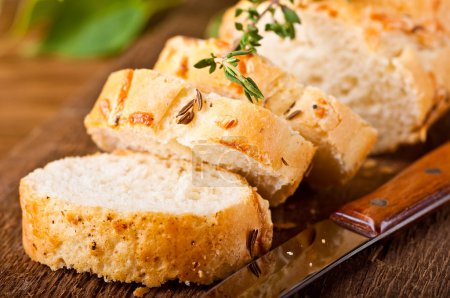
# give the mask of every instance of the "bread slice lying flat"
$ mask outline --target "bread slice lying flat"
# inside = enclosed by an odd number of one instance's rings
[[[291,129],[284,119],[279,118],[268,110],[250,103],[206,93],[199,94],[197,90],[183,80],[175,77],[161,74],[154,70],[121,70],[112,74],[107,81],[94,107],[84,121],[88,132],[99,147],[108,151],[116,149],[128,149],[136,151],[148,151],[164,157],[176,156],[191,160],[200,160],[221,166],[245,177],[251,185],[257,187],[259,193],[273,205],[284,202],[297,188],[313,158],[315,147],[296,132]]]
[[[296,26],[296,36],[294,40],[281,40],[275,33],[264,31],[264,26],[271,19],[264,17],[259,24],[260,32],[264,37],[257,51],[280,67],[295,74],[302,83],[318,87],[346,104],[376,128],[379,133],[379,139],[373,152],[382,152],[394,150],[401,144],[411,144],[425,139],[427,128],[450,107],[450,28],[448,18],[448,1],[405,1],[363,0],[359,1],[330,0],[326,1],[296,1],[294,7],[302,21],[301,25]],[[242,34],[235,30],[235,6],[226,11],[220,31],[220,37],[233,43]],[[237,6],[249,6],[250,1],[240,1]],[[263,10],[269,2],[263,2],[258,9]],[[286,5],[293,5],[288,1],[281,1]],[[282,18],[280,10],[277,15]]]
[[[259,102],[276,114],[286,119],[290,126],[318,148],[308,180],[319,185],[344,183],[352,178],[372,148],[376,140],[376,131],[357,115],[334,98],[313,87],[306,87],[299,83],[297,78],[279,68],[263,57],[256,55],[242,56],[238,66],[240,70],[255,81],[265,96],[265,100]],[[155,66],[156,70],[184,78],[201,90],[208,92],[215,92],[225,96],[247,100],[243,93],[242,87],[229,81],[221,70],[210,75],[207,68],[197,69],[192,66],[199,60],[208,57],[213,53],[219,57],[232,50],[231,45],[223,41],[213,39],[203,40],[178,36],[171,39],[167,42]]]
[[[53,162],[41,169],[37,169],[20,181],[20,199],[23,215],[23,243],[26,253],[34,260],[47,265],[53,270],[65,267],[75,269],[79,272],[92,272],[108,281],[139,282],[150,287],[158,286],[167,281],[175,279],[203,284],[225,277],[251,260],[250,252],[247,247],[247,241],[253,230],[257,232],[251,253],[254,257],[265,252],[270,248],[272,236],[272,225],[268,205],[242,177],[213,166],[202,165],[201,169],[191,166],[190,162],[175,160],[164,160],[148,154],[101,154],[84,157],[72,157]]]

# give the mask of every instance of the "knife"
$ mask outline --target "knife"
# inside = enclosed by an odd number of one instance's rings
[[[450,201],[450,141],[425,156],[414,163],[388,182],[373,192],[345,205],[331,215],[329,219],[321,221],[301,232],[289,240],[236,272],[206,292],[203,297],[288,297],[352,256],[379,241],[389,236]]]

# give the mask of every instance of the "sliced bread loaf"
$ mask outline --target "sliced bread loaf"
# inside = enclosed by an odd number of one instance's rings
[[[379,139],[373,152],[383,152],[396,149],[399,145],[415,143],[426,138],[427,128],[450,107],[450,29],[448,23],[448,1],[363,0],[359,1],[328,0],[326,1],[295,1],[295,5],[288,1],[280,1],[294,8],[302,21],[302,25],[296,25],[296,36],[294,40],[287,39],[283,40],[272,32],[266,32],[264,26],[271,21],[268,13],[263,17],[258,25],[263,36],[258,52],[280,67],[295,74],[302,83],[318,87],[346,104],[376,128],[379,133]],[[235,6],[226,12],[220,31],[220,37],[233,43],[242,34],[235,29]],[[241,1],[236,6],[247,7],[252,4],[248,1]],[[270,1],[265,1],[257,9],[263,11]],[[283,19],[282,12],[276,11],[277,18]]]
[[[296,132],[292,130],[285,120],[278,117],[265,108],[246,102],[218,96],[214,94],[202,93],[181,79],[154,71],[141,69],[119,71],[112,74],[106,83],[94,107],[84,121],[88,132],[99,147],[108,151],[116,149],[127,149],[152,152],[164,157],[176,156],[188,159],[197,159],[221,166],[234,172],[241,174],[254,186],[258,188],[258,192],[273,205],[281,203],[296,190],[313,158],[315,147]]]
[[[41,169],[37,169],[20,181],[20,199],[23,217],[23,243],[26,253],[34,260],[47,265],[53,270],[65,267],[74,269],[80,272],[92,272],[108,281],[139,282],[150,287],[158,286],[169,280],[206,284],[225,277],[270,248],[272,236],[272,225],[268,205],[242,177],[216,167],[205,165],[200,168],[180,160],[166,160],[147,154],[120,153],[67,158],[53,162]],[[254,240],[248,241],[251,234]]]
[[[356,114],[333,97],[328,95],[316,88],[302,86],[296,77],[282,70],[263,57],[256,55],[238,57],[240,61],[238,67],[244,75],[251,77],[257,84],[265,96],[265,100],[258,102],[276,114],[286,119],[290,126],[318,148],[314,158],[311,172],[308,176],[308,180],[318,185],[344,183],[353,177],[372,148],[376,140],[377,132]],[[212,74],[206,69],[197,69],[193,67],[194,63],[214,53],[218,58],[232,50],[232,46],[226,42],[214,39],[203,40],[178,36],[168,40],[155,66],[155,70],[181,77],[191,83],[202,91],[213,92],[226,96],[246,100],[241,86],[229,81],[222,71],[217,71]]]

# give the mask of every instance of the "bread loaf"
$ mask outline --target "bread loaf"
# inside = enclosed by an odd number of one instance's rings
[[[238,67],[245,75],[251,77],[257,84],[265,96],[265,100],[258,103],[281,117],[285,118],[292,128],[315,145],[318,149],[314,158],[311,172],[308,176],[308,180],[316,185],[341,184],[346,182],[352,178],[373,146],[376,140],[376,131],[347,107],[331,96],[314,87],[303,86],[296,77],[282,70],[263,57],[256,55],[238,57],[240,61]],[[192,67],[195,63],[213,53],[219,57],[232,50],[231,44],[217,39],[202,40],[178,36],[168,40],[155,66],[155,70],[181,77],[203,91],[216,93],[233,98],[237,98],[247,101],[243,93],[242,87],[228,80],[222,71],[217,71],[210,75],[207,68],[199,69]]]
[[[185,161],[161,159],[147,154],[118,153],[114,154],[101,154],[84,157],[72,157],[53,162],[41,169],[37,169],[20,181],[20,199],[23,217],[23,243],[26,253],[34,260],[47,265],[53,270],[65,267],[74,269],[80,272],[92,272],[108,281],[138,282],[150,287],[158,286],[169,280],[207,284],[227,276],[270,248],[272,236],[272,225],[268,205],[242,177],[213,166],[203,165],[200,169]],[[253,234],[256,238],[247,245],[248,237]]]
[[[259,193],[273,205],[283,203],[297,188],[313,158],[315,147],[296,132],[292,130],[285,120],[278,117],[265,108],[243,101],[222,97],[215,94],[201,93],[182,79],[152,71],[153,70],[124,70],[113,73],[107,81],[94,107],[84,121],[88,132],[99,147],[104,150],[125,149],[151,152],[164,157],[176,156],[187,159],[199,159],[206,162],[219,165],[245,177],[251,185],[257,187]]]
[[[264,25],[271,20],[269,15],[264,16],[258,25],[263,36],[258,52],[280,67],[295,74],[302,83],[315,86],[336,97],[374,126],[379,131],[379,139],[374,149],[375,153],[395,150],[400,144],[411,144],[425,139],[427,128],[450,107],[450,48],[449,1],[405,0],[388,1],[384,0],[368,1],[323,0],[325,1],[295,1],[295,5],[287,1],[281,1],[286,5],[291,5],[296,11],[303,23],[296,26],[296,37],[292,40],[287,39],[283,40],[271,32],[265,32]],[[226,12],[220,30],[220,37],[231,42],[241,37],[234,27],[235,19],[233,7]],[[241,1],[236,5],[241,7],[252,5],[247,1]],[[264,10],[268,2],[264,2],[259,6],[258,10]],[[276,16],[282,18],[282,14],[279,10]]]

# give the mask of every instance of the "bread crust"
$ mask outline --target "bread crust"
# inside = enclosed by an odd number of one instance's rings
[[[193,282],[199,284],[209,284],[215,280],[224,278],[250,261],[251,259],[246,243],[249,233],[256,228],[258,233],[253,252],[255,256],[260,255],[269,250],[272,239],[272,223],[267,201],[264,200],[249,186],[247,196],[235,204],[214,214],[205,215],[187,214],[171,214],[160,212],[127,212],[98,207],[83,206],[61,199],[38,196],[33,189],[33,183],[25,177],[20,184],[20,202],[22,209],[23,247],[30,258],[48,266],[53,270],[65,267],[74,269],[78,272],[92,272],[108,281],[139,282],[149,287],[159,286],[167,281],[177,279],[183,282]],[[244,179],[240,178],[244,186],[248,185]]]
[[[358,1],[328,0],[326,1],[299,1],[293,6],[304,22],[297,28],[303,28],[315,38],[305,37],[311,43],[304,47],[314,48],[318,52],[325,52],[334,49],[327,54],[339,57],[338,51],[349,52],[355,49],[343,47],[337,50],[327,44],[335,41],[320,38],[324,31],[333,32],[336,37],[344,30],[364,37],[357,46],[362,49],[367,49],[367,60],[377,57],[388,63],[394,63],[399,71],[395,74],[402,79],[405,86],[400,86],[399,90],[407,85],[413,88],[407,113],[413,120],[411,124],[402,126],[401,135],[396,138],[391,138],[385,133],[380,134],[379,141],[375,146],[373,152],[378,153],[393,151],[403,144],[412,144],[426,139],[427,128],[450,108],[450,100],[440,100],[449,96],[438,96],[444,89],[447,95],[450,90],[450,26],[448,21],[450,1],[438,1],[415,0],[411,1],[397,0]],[[220,30],[220,37],[227,41],[235,40],[241,34],[234,29],[234,6],[225,13]],[[372,106],[361,108],[357,102],[348,102],[349,106],[357,112],[370,109]],[[277,54],[271,49],[264,50],[264,42],[260,52],[274,58]],[[306,69],[300,67],[295,73],[303,72],[305,74],[317,75],[317,71]],[[302,31],[292,43],[292,52],[301,38]],[[248,2],[242,1],[236,6],[248,6]],[[383,124],[379,124],[376,128],[383,131]],[[360,63],[352,60],[348,65],[349,69],[352,63]],[[382,108],[374,106],[374,110],[382,110]],[[345,68],[334,71],[345,72]],[[291,5],[288,0],[285,5]],[[283,65],[287,67],[296,67],[289,65]],[[393,108],[387,105],[387,109]]]
[[[244,73],[255,81],[265,96],[265,100],[258,103],[280,116],[286,119],[294,130],[318,147],[308,180],[316,185],[341,184],[346,182],[352,178],[376,142],[377,132],[370,125],[350,109],[339,101],[316,88],[302,86],[294,76],[285,72],[263,57],[257,55],[241,56],[238,66]],[[155,69],[168,74],[180,76],[201,90],[208,92],[215,92],[229,97],[247,100],[242,91],[241,87],[227,80],[223,73],[219,70],[210,75],[208,69],[197,69],[192,66],[201,59],[207,57],[212,53],[219,57],[231,50],[231,45],[224,41],[217,39],[202,40],[180,36],[176,36],[168,40],[155,65]]]
[[[293,194],[306,172],[316,150],[314,146],[297,133],[291,130],[287,123],[262,107],[245,102],[203,93],[203,107],[199,112],[197,104],[193,107],[194,119],[186,125],[177,124],[177,113],[189,102],[196,97],[196,90],[181,79],[149,70],[123,70],[111,74],[93,108],[85,119],[85,125],[96,143],[102,150],[126,149],[155,152],[165,157],[173,155],[189,159],[199,151],[197,146],[204,146],[210,154],[199,157],[212,164],[219,162],[227,169],[244,175],[252,186],[256,186],[260,194],[274,205],[280,204]],[[123,109],[117,112],[110,108],[105,108],[105,102],[109,102],[109,106],[117,106],[116,102],[120,101],[120,92],[127,85],[131,86],[126,96],[122,101]],[[138,117],[138,123],[133,117],[138,114],[147,116],[146,120],[143,116]],[[133,73],[130,83],[130,72]],[[236,164],[239,158],[241,165]],[[287,161],[288,166],[281,160]]]

